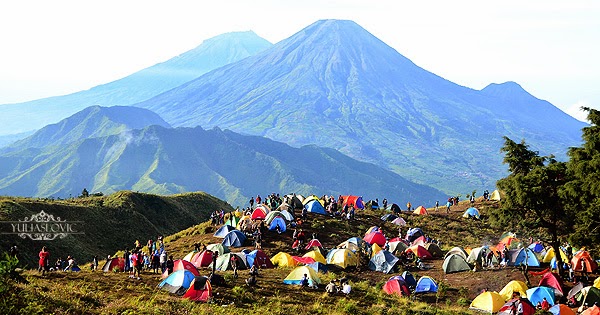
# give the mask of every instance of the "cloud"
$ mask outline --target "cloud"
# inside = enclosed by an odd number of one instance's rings
[[[596,109],[600,110],[600,106],[593,106],[589,101],[585,100],[581,100],[571,105],[564,107],[564,112],[577,119],[584,122],[588,122],[587,119],[587,112],[583,111],[580,107],[587,107]]]

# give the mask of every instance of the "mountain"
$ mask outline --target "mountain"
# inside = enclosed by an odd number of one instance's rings
[[[107,107],[93,106],[85,109],[59,122],[59,123],[46,126],[27,138],[18,141],[7,147],[0,150],[3,153],[31,148],[41,148],[49,145],[56,146],[64,146],[70,143],[85,139],[118,134],[133,129],[142,129],[151,125],[157,125],[169,128],[169,124],[154,112],[144,109],[134,107],[120,106]]]
[[[352,21],[323,19],[258,54],[212,71],[192,81],[136,105],[156,112],[173,126],[202,126],[206,128],[217,126],[246,134],[260,135],[295,146],[315,144],[336,149],[354,158],[376,164],[417,182],[427,184],[453,194],[493,188],[496,180],[508,174],[499,150],[505,135],[517,140],[524,139],[542,153],[565,157],[566,148],[580,143],[580,131],[585,124],[574,119],[547,102],[535,98],[514,83],[497,84],[480,91],[455,84],[419,67]]]
[[[250,196],[272,192],[329,195],[356,194],[363,195],[365,199],[386,198],[400,202],[411,200],[415,203],[430,204],[443,197],[442,193],[429,187],[410,182],[396,174],[371,164],[354,160],[332,149],[322,148],[313,145],[296,148],[258,136],[245,136],[216,128],[207,131],[200,127],[170,129],[154,125],[140,130],[130,130],[117,134],[79,140],[66,145],[56,145],[52,143],[44,147],[25,147],[0,155],[0,195],[39,196],[37,197],[77,195],[84,187],[93,192],[110,193],[121,190],[132,190],[160,194],[169,194],[193,191],[204,191],[237,205],[244,205]]]
[[[9,248],[13,245],[17,245],[21,253],[21,262],[35,268],[37,264],[37,253],[43,245],[47,245],[51,252],[52,263],[60,257],[64,259],[71,254],[81,264],[92,259],[93,255],[98,255],[100,261],[120,250],[133,247],[136,239],[144,245],[148,239],[156,239],[156,235],[168,235],[189,227],[209,219],[211,212],[217,210],[233,211],[232,207],[225,202],[205,193],[198,192],[169,196],[161,196],[125,191],[121,191],[110,195],[75,198],[64,200],[37,199],[10,197],[0,197],[0,230],[1,234],[13,232],[10,224],[28,219],[42,211],[56,219],[69,222],[80,221],[74,225],[75,230],[84,234],[69,235],[65,238],[58,237],[50,241],[34,241],[27,237],[22,238],[15,234],[3,235],[0,241],[1,248]],[[82,269],[88,267],[80,265]]]
[[[124,78],[83,91],[63,96],[52,97],[23,103],[0,105],[0,135],[13,134],[38,129],[48,124],[54,123],[87,107],[95,105],[129,105],[147,99],[198,77],[205,73],[222,66],[242,59],[268,48],[272,44],[250,31],[223,34],[206,40],[196,48],[163,62],[137,72]]]

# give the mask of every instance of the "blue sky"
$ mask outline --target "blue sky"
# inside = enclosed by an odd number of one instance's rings
[[[600,1],[518,1],[508,0],[496,3],[488,1],[378,1],[335,0],[275,1],[260,0],[248,1],[179,1],[129,0],[125,1],[21,0],[0,3],[0,104],[23,101],[75,92],[118,79],[146,67],[168,59],[200,44],[204,39],[227,32],[251,30],[274,43],[287,37],[317,20],[332,18],[353,20],[420,66],[449,80],[478,90],[490,83],[515,81],[538,98],[544,99],[573,115],[578,115],[576,109],[581,106],[600,107]]]

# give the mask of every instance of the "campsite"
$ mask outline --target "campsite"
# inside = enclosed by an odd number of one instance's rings
[[[230,224],[213,224],[207,221],[164,238],[164,249],[176,259],[172,280],[165,280],[166,276],[143,270],[140,280],[130,278],[123,271],[122,260],[116,258],[105,264],[104,270],[90,271],[83,263],[81,272],[52,272],[43,277],[33,270],[22,272],[29,284],[16,284],[10,305],[1,305],[7,307],[28,309],[51,310],[67,313],[121,313],[128,310],[137,313],[150,313],[160,310],[165,313],[199,312],[228,314],[239,311],[311,314],[409,314],[415,312],[426,314],[466,314],[484,311],[497,313],[510,297],[511,285],[529,282],[530,286],[521,290],[524,296],[552,273],[548,273],[553,257],[537,242],[523,246],[533,234],[507,233],[491,226],[486,217],[500,202],[496,200],[484,200],[481,196],[475,203],[480,219],[470,216],[472,205],[465,201],[452,206],[448,214],[445,210],[425,209],[427,215],[407,211],[393,212],[383,209],[357,209],[354,219],[350,221],[324,214],[320,210],[306,213],[306,221],[301,225],[308,234],[317,236],[318,240],[306,241],[301,248],[293,249],[292,229],[280,233],[266,226],[261,249],[256,251],[253,241]],[[498,259],[494,261],[495,267],[472,271],[477,260],[483,260],[482,248],[495,248],[499,243],[511,248],[511,264],[500,268]],[[208,251],[196,252],[193,244],[205,244],[215,252],[220,252],[215,269],[225,282],[216,286],[206,279],[211,273],[211,257],[207,256]],[[331,280],[346,278],[352,287],[350,294],[327,294],[324,288]],[[267,206],[258,206],[250,213],[273,222],[277,217],[289,224],[284,215],[273,215]],[[397,255],[411,250],[421,259],[421,266],[410,263],[399,265]],[[257,287],[248,287],[244,282],[252,265],[258,266]],[[227,214],[227,222],[238,227],[244,214],[234,211]],[[351,251],[361,247],[369,249],[368,263],[359,261],[361,254]],[[299,284],[303,274],[309,274],[310,285],[317,284],[318,288],[302,288]],[[231,261],[233,255],[239,256],[238,277],[233,276]],[[564,281],[561,288],[565,295],[575,284]],[[525,262],[529,267],[527,280],[520,268]],[[73,295],[68,301],[60,298],[65,290]],[[303,215],[300,208],[289,213],[297,217]],[[319,199],[311,198],[309,202],[312,208]],[[528,255],[535,250],[539,261]],[[409,244],[397,241],[404,238],[411,240]],[[427,236],[437,243],[424,241]]]

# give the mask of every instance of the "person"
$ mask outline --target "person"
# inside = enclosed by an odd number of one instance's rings
[[[217,259],[219,254],[218,251],[213,251],[212,254],[212,273],[215,274],[216,270]]]
[[[41,271],[43,277],[48,268],[50,254],[46,247],[44,245],[39,253],[39,264],[38,271]]]
[[[237,278],[238,276],[238,256],[234,254],[231,254],[231,258],[230,259],[232,267],[234,274],[234,278]]]
[[[436,201],[435,206],[435,211],[437,212],[439,208],[439,201]]]
[[[304,288],[309,286],[309,280],[307,274],[303,274],[302,279],[301,277],[300,284],[303,289]]]
[[[98,256],[96,255],[94,255],[92,263],[92,270],[94,271],[98,269]]]
[[[446,213],[450,213],[450,209],[452,205],[451,200],[450,202],[450,198],[446,204]]]
[[[123,254],[124,262],[125,260],[124,267],[124,272],[129,272],[130,270],[130,253],[127,248]]]
[[[152,256],[151,261],[151,267],[153,271],[153,273],[158,273],[158,271],[160,264],[160,255],[158,251],[159,250],[155,250]]]
[[[470,203],[472,207],[475,203],[475,199],[474,195],[471,195],[470,198]]]
[[[252,196],[249,201],[250,207],[250,209],[253,209],[254,202],[254,198]]]
[[[384,198],[382,202],[383,209],[387,209],[388,202],[386,198]]]
[[[494,252],[492,250],[488,250],[490,251],[486,254],[486,264],[488,267],[489,268],[493,268],[493,262]]]
[[[545,311],[548,311],[550,307],[550,305],[546,298],[544,297],[541,303],[541,309]]]
[[[349,295],[351,291],[351,287],[347,281],[342,284],[342,288],[341,292],[345,294],[345,295]]]
[[[259,229],[256,234],[255,237],[255,248],[257,249],[261,249],[262,239],[262,234]]]
[[[75,259],[71,256],[69,255],[67,258],[67,265],[64,270],[65,271],[72,271],[73,269],[76,265]]]
[[[327,285],[325,288],[325,289],[328,294],[333,295],[337,293],[338,291],[338,289],[335,283],[334,284],[334,280],[331,280]]]
[[[258,276],[258,267],[257,269],[256,265],[252,265],[252,266],[249,271],[250,276],[251,275]]]
[[[166,264],[167,262],[167,252],[163,250],[162,251],[159,256],[159,261],[161,269],[161,273],[164,273],[167,268]]]
[[[407,205],[407,211],[410,211],[412,206],[410,202],[407,202],[406,207]]]
[[[55,263],[55,267],[54,267],[56,271],[62,271],[63,269],[63,262],[61,257],[59,257]]]
[[[247,286],[252,287],[257,286],[257,282],[256,277],[255,275],[251,274],[249,278],[245,281]]]
[[[15,258],[19,258],[17,257],[18,255],[18,248],[16,244],[14,244],[10,247],[9,251],[9,255]]]
[[[142,254],[137,251],[133,251],[130,257],[131,257],[132,265],[133,268],[132,269],[133,273],[128,277],[133,278],[137,278],[138,280],[140,279],[139,275],[140,275],[139,271],[141,266],[140,267],[139,260],[139,256]]]
[[[174,256],[170,255],[168,261],[167,259],[166,266],[168,271],[168,275],[169,274],[173,273],[174,265],[173,257]]]

